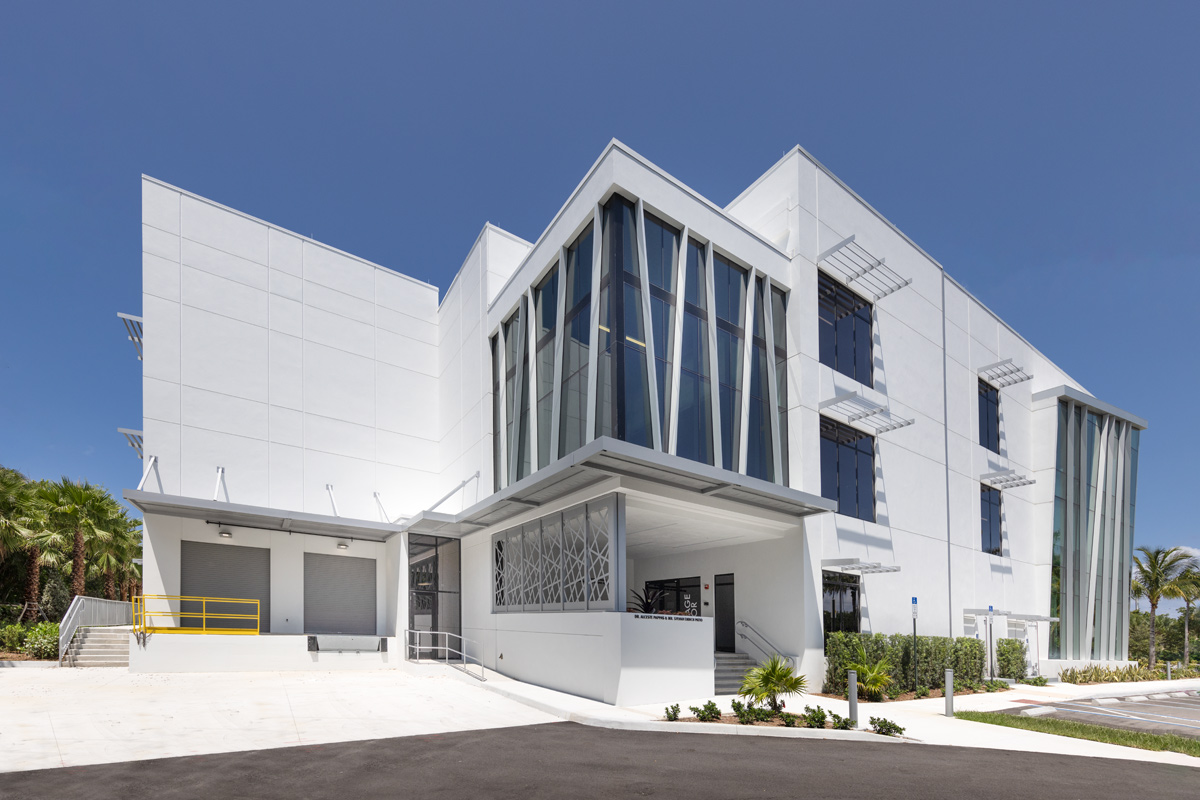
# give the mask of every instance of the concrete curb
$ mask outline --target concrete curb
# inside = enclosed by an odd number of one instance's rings
[[[853,741],[889,742],[898,743],[918,740],[885,736],[862,730],[845,730],[769,727],[681,721],[671,722],[648,718],[644,720],[566,708],[547,699],[532,697],[524,692],[508,689],[502,684],[487,681],[478,684],[483,688],[509,699],[564,720],[590,726],[619,730],[728,735],[739,735]],[[540,687],[530,687],[542,692],[554,692]],[[572,697],[573,701],[595,703]]]
[[[0,669],[17,668],[56,668],[60,666],[57,661],[0,661]]]
[[[1075,696],[1072,700],[1093,700],[1113,698],[1123,698],[1175,692],[1191,692],[1200,691],[1200,679],[1185,679],[1181,680],[1144,682],[1140,685],[1132,686],[1125,684],[1125,688],[1118,689],[1104,688],[1104,685],[1096,685],[1094,691]]]

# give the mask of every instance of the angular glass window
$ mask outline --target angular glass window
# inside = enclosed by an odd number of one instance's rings
[[[614,195],[603,208],[602,259],[600,268],[599,327],[597,334],[598,359],[595,436],[610,436],[643,446],[651,446],[653,442],[651,408],[652,399],[648,374],[649,362],[643,313],[637,239],[637,217],[635,205],[619,195]]]
[[[517,311],[503,325],[505,349],[506,383],[506,413],[507,439],[509,463],[508,468],[509,483],[517,482],[531,473],[529,411],[529,360],[527,328],[527,300],[523,297]]]
[[[712,399],[709,345],[709,317],[707,297],[707,267],[705,245],[690,239],[687,245],[684,281],[684,308],[681,347],[680,379],[678,409],[676,454],[695,461],[712,465],[714,461]]]
[[[672,373],[675,338],[675,316],[677,284],[676,273],[680,243],[680,233],[666,223],[646,212],[644,218],[647,258],[647,271],[650,290],[651,315],[658,394],[659,418],[662,431],[662,443],[664,451],[669,451],[669,410],[672,406]]]
[[[819,359],[821,363],[868,386],[873,386],[872,323],[872,308],[869,302],[823,272],[818,271]]]
[[[981,550],[998,556],[1002,554],[1001,497],[1000,490],[981,484]]]
[[[979,443],[993,452],[999,453],[999,390],[981,379],[978,384]]]
[[[820,417],[822,496],[834,500],[838,503],[837,513],[873,522],[876,518],[875,499],[874,436],[826,417]]]
[[[755,278],[755,285],[753,314],[749,409],[747,436],[747,454],[746,475],[769,481],[775,480],[771,409],[769,389],[768,351],[766,338],[765,297],[765,281],[761,278]]]
[[[568,249],[565,270],[565,305],[558,449],[558,457],[563,457],[585,443],[588,382],[588,354],[590,338],[590,314],[593,259],[593,232],[590,224]]]
[[[774,353],[779,440],[782,474],[780,481],[785,486],[790,485],[789,452],[787,359],[788,359],[786,328],[786,294],[780,289],[773,286],[771,290],[772,312],[773,346]]]
[[[748,273],[721,256],[713,254],[714,297],[716,306],[717,340],[717,356],[722,456],[722,467],[728,470],[737,470],[741,443],[742,366],[745,334],[745,305]]]
[[[551,459],[552,425],[555,350],[558,300],[558,267],[557,262],[535,290],[536,358],[536,404],[538,441],[537,446],[537,468],[545,467]]]

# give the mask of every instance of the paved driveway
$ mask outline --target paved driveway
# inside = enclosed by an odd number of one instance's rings
[[[1144,695],[1115,699],[1058,701],[1039,704],[1037,715],[1158,734],[1170,733],[1200,740],[1200,692],[1179,692]],[[1054,709],[1049,713],[1039,713],[1047,709]],[[1020,713],[1019,709],[1008,713]]]
[[[252,798],[270,800],[455,797],[474,798],[614,798],[655,796],[675,799],[806,797],[929,799],[1052,797],[1127,800],[1131,797],[1196,798],[1200,770],[1180,766],[966,748],[608,730],[562,722],[553,724],[43,771],[0,775],[0,795],[7,799],[85,797],[96,800],[175,800],[179,798]]]
[[[344,741],[549,722],[557,718],[488,691],[471,680],[444,674],[410,674],[406,671],[136,674],[122,668],[5,670],[0,676],[0,772]],[[7,776],[0,774],[0,798],[5,798]]]

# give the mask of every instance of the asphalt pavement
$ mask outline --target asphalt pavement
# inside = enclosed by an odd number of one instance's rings
[[[804,797],[871,798],[980,798],[1053,797],[1057,799],[1197,798],[1200,770],[1172,765],[1007,751],[923,745],[609,730],[563,722],[538,725],[0,774],[0,799],[34,798],[120,800],[195,798],[256,798],[262,800],[458,797],[465,798],[567,798],[661,797],[674,799]]]
[[[1121,698],[1085,699],[1069,701],[1042,702],[1036,705],[1035,715],[1156,734],[1173,734],[1200,740],[1200,696],[1193,692],[1176,692],[1152,694]],[[1013,709],[1005,713],[1020,713],[1025,709]],[[1200,787],[1196,792],[1200,797]]]

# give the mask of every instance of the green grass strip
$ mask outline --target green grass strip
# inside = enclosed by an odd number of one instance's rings
[[[1028,717],[1017,715],[988,712],[960,711],[955,714],[955,718],[991,724],[1154,751],[1172,751],[1200,758],[1200,741],[1173,734],[1156,734],[1045,717]]]

